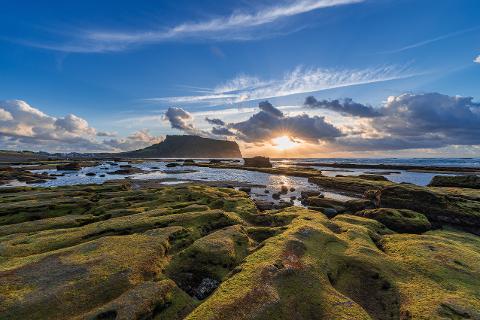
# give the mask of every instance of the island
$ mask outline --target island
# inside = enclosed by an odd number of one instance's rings
[[[127,158],[241,158],[242,156],[238,145],[235,141],[219,140],[191,135],[167,135],[165,140],[160,143],[153,145],[143,149],[122,153],[118,155]]]

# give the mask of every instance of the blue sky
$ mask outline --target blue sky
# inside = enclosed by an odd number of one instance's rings
[[[78,148],[100,150],[105,139],[107,145],[118,150],[155,142],[166,134],[193,133],[205,134],[212,126],[204,120],[205,116],[223,119],[229,129],[256,114],[259,101],[267,100],[291,117],[305,112],[312,117],[326,117],[327,122],[342,126],[367,125],[358,119],[335,114],[324,108],[305,108],[304,101],[307,96],[328,100],[350,98],[361,104],[382,108],[389,96],[418,95],[437,92],[449,97],[474,97],[469,107],[474,115],[479,115],[476,102],[480,101],[480,63],[473,62],[480,54],[480,2],[475,0],[391,0],[197,1],[178,0],[168,1],[0,1],[0,100],[11,102],[2,109],[13,115],[19,107],[10,100],[21,100],[50,119],[44,125],[55,130],[44,135],[45,130],[20,130],[22,122],[14,117],[4,116],[5,128],[0,135],[0,147],[63,150],[76,147],[75,142],[85,128],[95,130],[95,136],[79,143]],[[478,154],[477,142],[468,140],[473,144],[465,146],[457,140],[437,148],[440,154]],[[180,129],[163,114],[171,107],[181,108],[188,115],[182,118],[198,131]],[[76,116],[67,127],[58,128],[57,119],[66,119],[70,113]],[[241,131],[236,137],[248,144],[253,142]],[[401,151],[380,149],[381,154],[394,155]],[[320,144],[332,144],[331,140],[319,137]],[[256,144],[266,142],[272,136],[266,136]],[[365,152],[347,148],[344,152]],[[384,137],[393,134],[383,131]]]

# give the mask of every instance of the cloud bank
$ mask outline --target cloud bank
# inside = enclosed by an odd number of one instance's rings
[[[438,93],[409,93],[388,97],[381,106],[374,107],[356,102],[350,99],[338,100],[318,100],[313,97],[306,98],[304,109],[305,113],[298,114],[298,109],[291,113],[289,108],[277,108],[267,101],[262,101],[246,120],[230,122],[222,119],[222,114],[218,113],[218,118],[208,118],[203,124],[208,123],[211,128],[197,127],[193,114],[179,107],[170,107],[163,116],[163,120],[169,121],[170,127],[185,133],[214,138],[227,138],[242,141],[247,146],[272,145],[272,139],[285,135],[296,141],[304,141],[312,148],[322,147],[326,150],[351,152],[362,151],[381,151],[415,149],[433,149],[454,146],[480,146],[480,104],[471,97],[451,96]],[[97,152],[124,151],[142,148],[162,141],[162,137],[154,136],[146,129],[135,132],[123,138],[113,133],[95,130],[85,119],[72,114],[61,117],[50,116],[21,100],[0,101],[0,149],[23,149],[65,152],[70,151]],[[328,119],[320,115],[322,110],[329,110],[338,114],[338,119],[330,114]],[[316,115],[306,113],[315,110]]]
[[[334,121],[327,122],[324,117],[304,115],[289,116],[267,102],[260,102],[259,107],[260,111],[251,116],[248,120],[234,123],[229,123],[220,128],[228,131],[229,136],[234,133],[236,138],[249,143],[264,143],[276,137],[287,135],[294,139],[298,139],[314,143],[327,142],[334,150],[356,151],[377,150],[381,151],[426,148],[437,148],[462,145],[467,146],[480,145],[480,103],[474,101],[472,97],[449,96],[437,93],[425,93],[421,94],[404,94],[397,96],[390,96],[382,106],[377,108],[357,103],[350,99],[325,101],[318,101],[313,96],[306,99],[307,108],[327,109],[338,113],[352,122],[347,126],[336,126]],[[216,126],[215,133],[222,134]]]
[[[5,101],[0,101],[0,147],[7,149],[18,149],[64,151],[82,151],[86,152],[95,151],[101,152],[118,151],[123,151],[154,143],[158,141],[158,137],[147,136],[148,132],[138,132],[125,139],[113,139],[106,141],[98,140],[97,137],[111,137],[115,134],[103,132],[99,132],[94,128],[90,126],[86,120],[75,115],[71,114],[58,118],[47,115],[38,109],[21,100],[9,100]]]

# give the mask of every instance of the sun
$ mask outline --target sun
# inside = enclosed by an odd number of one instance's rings
[[[298,144],[289,137],[287,136],[282,136],[272,139],[272,143],[275,148],[279,150],[286,150],[294,147],[298,145]]]

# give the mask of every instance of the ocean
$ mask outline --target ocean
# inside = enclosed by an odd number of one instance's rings
[[[369,164],[378,164],[401,165],[430,166],[460,167],[476,167],[480,168],[480,157],[475,157],[473,158],[275,158],[274,161],[283,162],[287,161],[295,163],[302,162],[307,162],[340,163]]]

